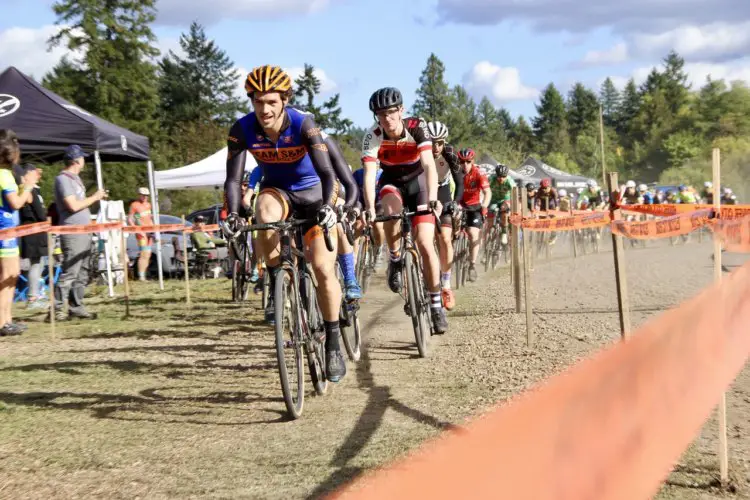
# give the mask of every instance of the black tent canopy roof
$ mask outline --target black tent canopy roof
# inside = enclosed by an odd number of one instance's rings
[[[12,129],[19,135],[23,156],[31,156],[47,162],[53,162],[61,159],[65,148],[72,144],[78,144],[88,152],[99,151],[102,161],[145,161],[149,159],[149,139],[113,124],[86,111],[60,97],[13,67],[8,67],[0,76],[0,129]]]
[[[522,176],[529,179],[538,184],[543,178],[550,178],[554,187],[571,188],[585,187],[589,178],[583,176],[571,174],[557,169],[533,157],[528,157],[517,171]]]

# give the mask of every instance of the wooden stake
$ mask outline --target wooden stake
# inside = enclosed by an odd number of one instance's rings
[[[627,286],[625,255],[622,237],[613,232],[612,236],[614,260],[619,316],[621,331],[621,339],[626,340],[631,329],[630,318],[630,310]],[[618,177],[617,172],[608,173],[608,189],[610,193],[610,200],[618,199],[619,193]],[[612,220],[619,220],[621,217],[620,210],[613,210],[614,205],[611,205],[610,209]]]
[[[519,247],[518,229],[516,226],[510,225],[512,229],[511,249],[512,257],[512,266],[514,291],[516,304],[516,313],[521,313],[521,263]],[[517,215],[521,213],[519,209],[519,196],[518,187],[512,188],[511,209],[511,213]]]
[[[577,236],[579,230],[574,230],[570,232],[570,233],[572,237],[572,243],[574,259],[578,258]],[[572,201],[571,199],[570,213],[571,217],[573,214],[573,208]]]
[[[186,303],[189,307],[191,303],[190,287],[189,284],[189,267],[188,263],[187,240],[187,231],[183,229],[183,238],[182,245],[184,261],[185,282],[186,292]],[[182,217],[183,227],[186,221],[184,214]]]
[[[721,396],[718,408],[719,444],[720,480],[723,487],[727,486],[729,481],[728,468],[728,449],[727,424],[726,391]],[[713,206],[715,213],[720,214],[721,209],[720,202],[721,183],[720,176],[720,150],[714,147],[712,156],[713,172],[713,188],[714,192],[713,201]],[[718,238],[714,238],[714,281],[719,284],[722,280],[722,263],[721,242]]]
[[[529,238],[531,231],[521,230],[523,243],[524,288],[527,334],[527,346],[531,347],[534,343],[534,335],[532,309],[531,296],[530,256],[532,244]],[[520,190],[522,194],[521,205],[522,214],[525,218],[528,214],[527,193],[525,189]]]
[[[52,338],[56,338],[55,321],[55,302],[54,289],[55,285],[54,280],[54,260],[55,238],[54,233],[47,231],[48,257],[48,269],[49,291],[49,307],[51,334]],[[51,224],[51,218],[48,218],[48,222]]]
[[[127,239],[124,227],[126,224],[126,220],[123,214],[123,229],[121,229],[121,255],[120,259],[123,272],[123,281],[125,293],[125,300],[126,310],[125,317],[130,317],[130,310],[129,297],[130,293],[129,284],[129,273],[128,258],[126,249]]]

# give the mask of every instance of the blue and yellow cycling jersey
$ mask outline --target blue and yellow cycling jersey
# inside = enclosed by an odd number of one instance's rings
[[[0,229],[5,229],[19,226],[20,221],[19,212],[11,207],[7,197],[8,193],[15,193],[19,190],[11,171],[7,169],[0,169],[0,188],[2,191],[2,203],[0,206]]]

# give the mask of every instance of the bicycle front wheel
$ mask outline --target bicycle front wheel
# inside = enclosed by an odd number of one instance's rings
[[[275,304],[275,340],[279,373],[282,391],[287,411],[293,419],[299,418],[302,414],[304,403],[304,380],[302,347],[303,317],[300,308],[298,287],[294,271],[288,268],[281,268],[277,273],[274,292]]]
[[[369,283],[369,276],[370,272],[368,268],[371,258],[370,254],[372,250],[370,244],[369,238],[365,236],[360,238],[360,243],[358,251],[356,267],[356,274],[358,282],[362,288],[362,292],[366,293]]]
[[[430,334],[429,327],[429,322],[426,322],[423,316],[425,303],[424,296],[424,286],[421,280],[415,253],[411,251],[407,251],[404,257],[404,270],[406,279],[408,304],[413,326],[416,342],[420,357],[424,358],[428,355],[427,346],[427,339]]]

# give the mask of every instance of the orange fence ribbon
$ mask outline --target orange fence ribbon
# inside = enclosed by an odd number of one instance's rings
[[[750,216],[745,218],[732,220],[718,220],[712,226],[715,236],[721,240],[725,250],[733,252],[750,252]]]
[[[712,286],[693,299],[647,323],[627,341],[615,345],[549,379],[532,390],[457,431],[447,432],[396,464],[367,475],[330,497],[351,500],[428,498],[435,500],[507,498],[517,500],[635,500],[652,498],[682,452],[700,430],[722,394],[744,366],[750,352],[750,335],[746,334],[750,318],[750,263],[725,278],[721,286]]]
[[[697,229],[710,223],[713,210],[703,210],[649,221],[633,222],[618,220],[612,222],[611,227],[612,232],[628,238],[641,240],[671,237],[688,234]]]
[[[22,226],[0,230],[0,240],[4,240],[26,236],[46,232],[50,227],[50,223],[46,221]]]
[[[51,226],[48,231],[55,234],[80,234],[93,233],[117,230],[121,229],[123,227],[121,222],[114,222],[95,224],[81,225],[59,226]]]
[[[750,215],[750,205],[722,205],[720,209],[720,214],[719,218],[726,220],[730,220],[741,219],[749,215]]]
[[[215,225],[207,225],[202,227],[200,231],[208,232],[212,232],[219,231],[220,228],[218,224],[213,224]],[[185,231],[186,233],[190,233],[195,232],[194,230],[194,226],[192,227],[185,227]]]
[[[136,226],[131,226],[123,227],[123,231],[127,233],[144,233],[167,232],[180,232],[184,230],[189,227],[182,224],[169,224],[167,225],[158,225]]]
[[[622,211],[639,213],[658,216],[672,216],[680,214],[706,210],[713,210],[713,205],[703,204],[656,204],[652,205],[623,205],[619,207]],[[750,214],[750,205],[722,205],[721,210],[722,214],[721,218],[728,219],[732,219],[741,218]]]
[[[523,218],[519,215],[511,215],[510,222],[514,225],[522,227],[524,230],[537,231],[561,231],[576,230],[599,227],[608,225],[611,221],[610,216],[608,212],[586,212],[580,215],[546,218]]]

